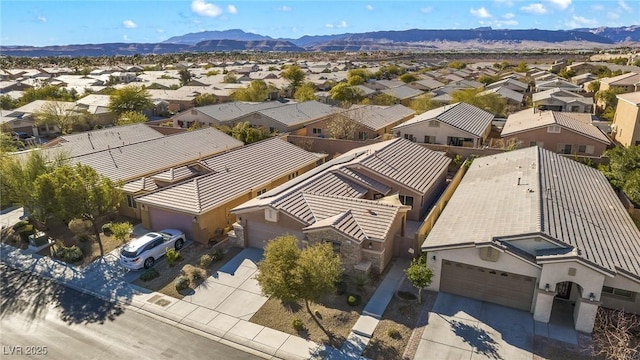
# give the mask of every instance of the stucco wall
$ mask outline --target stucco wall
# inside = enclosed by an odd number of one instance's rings
[[[412,135],[416,142],[421,143],[425,143],[425,136],[436,136],[436,144],[445,145],[449,145],[447,137],[471,138],[476,140],[477,147],[481,145],[480,137],[465,132],[441,122],[439,127],[429,127],[429,121],[425,121],[415,124],[394,129],[394,135],[398,137],[405,137],[406,133]],[[489,122],[487,127],[490,133],[491,125]],[[484,133],[488,134],[487,129],[485,129]]]
[[[577,153],[579,145],[590,145],[594,146],[594,150],[593,154],[586,154],[584,155],[601,156],[606,149],[607,145],[603,143],[581,135],[565,128],[562,128],[560,133],[547,133],[547,127],[542,128],[502,137],[508,141],[512,140],[521,142],[521,147],[529,147],[531,142],[544,142],[542,147],[557,154],[559,144],[572,144],[572,154]]]
[[[629,299],[605,293],[602,294],[600,299],[603,307],[622,310],[629,312],[633,312],[640,315],[640,283],[632,280],[622,275],[618,274],[612,278],[609,277],[605,278],[604,285],[605,286],[636,292],[633,301],[631,301]]]
[[[636,144],[636,142],[640,141],[640,107],[623,100],[619,100],[613,122],[616,126],[615,140],[621,144],[628,147]]]
[[[593,293],[596,300],[600,300],[600,295],[604,281],[605,275],[576,261],[565,261],[567,262],[547,263],[543,264],[542,272],[540,278],[540,288],[544,288],[548,282],[552,291],[553,291],[558,283],[566,281],[570,281],[579,285],[582,289],[582,298],[589,298],[590,293]],[[574,300],[578,295],[577,289],[573,288],[571,295]],[[575,269],[575,275],[570,275],[570,267]]]

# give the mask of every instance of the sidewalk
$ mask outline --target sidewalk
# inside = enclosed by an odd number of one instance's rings
[[[342,348],[336,349],[292,335],[249,322],[250,317],[259,309],[256,290],[252,274],[258,270],[255,266],[256,249],[246,249],[229,262],[230,272],[221,271],[217,277],[208,279],[202,292],[217,295],[221,300],[213,304],[205,302],[212,301],[202,294],[198,300],[197,291],[181,300],[141,288],[130,283],[132,277],[119,265],[117,251],[112,252],[83,269],[77,269],[63,262],[35,254],[29,254],[8,245],[0,244],[0,261],[14,268],[42,276],[81,292],[90,294],[109,302],[121,304],[130,310],[142,313],[186,330],[267,359],[359,359],[393,294],[403,275],[402,271],[409,263],[403,259],[397,259],[380,286],[371,298]],[[234,291],[220,295],[221,285],[229,285]],[[240,313],[236,309],[245,310]]]

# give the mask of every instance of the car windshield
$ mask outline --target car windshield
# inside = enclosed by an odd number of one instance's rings
[[[122,249],[121,254],[122,256],[130,258],[133,258],[137,256],[137,254],[136,252],[128,251],[124,249]]]
[[[162,236],[165,242],[166,241],[167,241],[171,239],[172,237],[173,236],[169,233],[165,232],[160,232],[160,233]]]

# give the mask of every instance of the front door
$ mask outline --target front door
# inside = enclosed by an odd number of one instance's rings
[[[571,288],[572,282],[568,281],[564,282],[562,282],[557,284],[557,291],[556,295],[558,298],[568,300],[570,297]]]

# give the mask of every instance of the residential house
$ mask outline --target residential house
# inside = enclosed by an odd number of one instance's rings
[[[392,128],[396,136],[420,143],[450,145],[454,146],[481,147],[489,136],[494,115],[486,111],[466,103],[461,102],[430,110]]]
[[[567,71],[573,71],[577,76],[597,72],[599,67],[603,65],[597,65],[593,63],[583,62],[576,62],[566,66]]]
[[[66,112],[73,111],[78,111],[77,106],[74,102],[70,102],[49,100],[36,100],[13,110],[9,110],[2,116],[9,118],[4,121],[13,127],[19,128],[28,134],[34,136],[44,136],[61,132],[55,125],[45,124],[37,125],[33,114],[42,111],[52,111],[63,117]]]
[[[609,89],[614,88],[623,92],[624,93],[628,93],[638,91],[640,91],[640,73],[636,72],[630,72],[621,75],[609,78],[604,78],[600,79],[600,91],[604,91]]]
[[[536,146],[475,159],[422,245],[422,251],[427,253],[427,263],[434,275],[428,289],[464,296],[532,312],[535,321],[548,324],[552,310],[563,302],[573,304],[573,324],[576,330],[588,333],[592,331],[597,311],[600,306],[639,313],[640,306],[640,233],[601,171]]]
[[[235,215],[228,213],[231,209],[284,183],[294,176],[300,175],[310,170],[323,161],[324,156],[308,152],[279,138],[271,138],[266,140],[234,149],[224,153],[200,160],[196,165],[204,169],[200,175],[192,176],[194,165],[173,168],[169,171],[151,176],[149,179],[157,183],[166,179],[175,179],[177,175],[182,174],[182,181],[174,181],[173,185],[159,188],[154,191],[138,197],[134,200],[142,207],[142,223],[145,228],[156,230],[169,227],[183,230],[188,238],[205,244],[216,235],[220,235],[236,221]]]
[[[420,90],[411,87],[407,85],[399,86],[382,90],[380,92],[394,97],[398,99],[397,103],[399,103],[407,107],[413,99],[419,96],[424,94],[424,92]]]
[[[415,81],[408,84],[407,83],[408,86],[418,90],[425,91],[431,91],[435,89],[439,88],[446,85],[432,78],[428,77],[427,78]]]
[[[0,81],[0,94],[4,94],[8,93],[12,91],[23,91],[33,87],[32,86],[16,81],[6,80],[8,81]]]
[[[248,120],[251,125],[267,129],[271,132],[288,133],[302,128],[308,124],[331,116],[336,113],[344,111],[344,109],[338,108],[315,101],[307,101],[300,103],[291,103],[281,104],[277,107],[266,108],[249,115]]]
[[[501,80],[494,82],[485,86],[486,89],[502,88],[506,88],[515,92],[522,93],[528,92],[529,88],[528,84],[522,82],[511,78],[506,78]]]
[[[582,87],[560,78],[556,78],[552,80],[540,81],[536,80],[535,88],[536,92],[540,92],[548,90],[558,88],[570,92],[581,92],[583,91]]]
[[[249,115],[258,111],[269,108],[282,106],[284,104],[277,102],[263,102],[259,103],[241,102],[231,102],[225,103],[196,107],[180,113],[172,117],[174,127],[190,128],[195,123],[207,125],[218,126],[225,124],[232,124],[240,122],[248,121]]]
[[[636,145],[640,145],[640,91],[636,92],[618,95],[617,94],[618,102],[612,126],[612,131],[615,141],[627,147]]]
[[[494,87],[492,88],[481,92],[476,96],[483,96],[489,94],[494,93],[498,95],[504,99],[509,106],[510,109],[514,109],[519,110],[523,106],[524,102],[524,94],[510,89],[507,87]]]
[[[95,116],[95,123],[103,125],[112,125],[117,120],[116,115],[109,110],[110,96],[108,95],[90,94],[80,99],[75,102],[78,108],[82,109]]]
[[[599,157],[611,145],[611,141],[599,128],[592,124],[592,115],[584,113],[561,112],[551,111],[539,111],[534,108],[520,111],[509,116],[500,135],[506,142],[522,144],[520,146],[540,146],[550,151],[562,154],[573,154]]]
[[[540,110],[548,110],[570,112],[577,112],[592,113],[594,109],[593,98],[589,97],[585,97],[575,93],[557,88],[553,88],[541,92],[533,93],[532,96],[533,106]]]
[[[571,77],[570,81],[574,84],[583,87],[583,90],[586,86],[582,85],[588,83],[592,81],[597,80],[597,76],[591,73],[585,73]]]
[[[394,126],[412,117],[415,113],[415,111],[400,104],[389,106],[383,106],[369,105],[363,106],[357,105],[348,110],[324,119],[306,124],[304,128],[299,130],[294,134],[299,135],[317,137],[331,137],[330,125],[332,121],[336,120],[335,116],[344,117],[358,123],[352,134],[346,139],[357,140],[364,140],[377,138],[385,134],[390,134]]]
[[[393,139],[352,150],[306,173],[231,210],[238,218],[238,223],[234,224],[234,233],[241,245],[263,248],[266,242],[280,235],[289,234],[295,235],[300,241],[300,245],[329,242],[340,256],[347,271],[356,270],[382,272],[393,256],[411,256],[409,249],[416,251],[414,235],[407,230],[407,221],[417,221],[423,216],[444,187],[447,167],[451,160],[445,156],[404,139]]]

